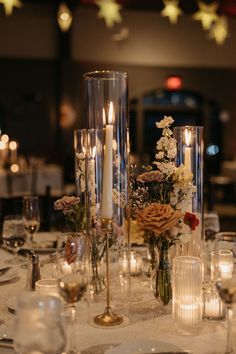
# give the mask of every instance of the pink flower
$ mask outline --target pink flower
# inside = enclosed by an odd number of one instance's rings
[[[80,203],[80,199],[79,197],[71,196],[64,196],[64,197],[55,201],[54,205],[54,209],[57,210],[62,210],[64,214],[68,214],[73,208],[74,206],[79,204]]]

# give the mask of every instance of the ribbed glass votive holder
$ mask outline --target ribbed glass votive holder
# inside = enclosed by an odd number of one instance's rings
[[[174,258],[173,265],[173,317],[177,331],[183,334],[192,334],[198,331],[202,318],[202,263],[201,258],[189,256],[179,256]]]

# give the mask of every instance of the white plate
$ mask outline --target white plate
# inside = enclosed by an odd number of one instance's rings
[[[146,354],[170,352],[177,352],[182,350],[174,344],[159,341],[143,340],[136,340],[134,341],[128,341],[116,347],[110,349],[105,352],[105,354]]]
[[[19,278],[17,271],[13,269],[11,269],[4,274],[0,276],[0,285],[2,285],[9,282],[16,280]]]

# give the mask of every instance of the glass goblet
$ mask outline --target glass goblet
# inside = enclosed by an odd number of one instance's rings
[[[4,217],[2,235],[2,237],[4,245],[5,245],[11,249],[15,256],[15,257],[10,260],[10,263],[14,263],[19,260],[17,254],[20,248],[20,247],[24,245],[26,239],[26,235],[24,226],[23,221],[23,217],[20,215],[8,215]]]
[[[216,288],[222,301],[226,304],[226,308],[227,312],[226,314],[227,324],[227,334],[226,349],[225,354],[228,354],[233,353],[232,347],[231,334],[231,315],[232,307],[236,302],[236,280],[235,276],[230,279],[219,279],[216,283]]]
[[[26,232],[30,239],[31,244],[33,244],[33,238],[34,234],[38,231],[40,224],[40,223],[39,201],[37,196],[25,196],[23,199],[23,219]]]
[[[75,332],[76,318],[76,304],[82,297],[86,291],[89,280],[88,264],[89,264],[85,237],[81,236],[78,236],[78,240],[76,241],[77,249],[77,256],[69,273],[65,273],[58,279],[59,293],[64,299],[67,303],[71,312],[71,325],[69,337],[69,347],[68,354],[79,354],[74,340],[76,336]]]

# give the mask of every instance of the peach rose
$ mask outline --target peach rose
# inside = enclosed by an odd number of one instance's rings
[[[137,213],[137,222],[141,229],[152,232],[157,235],[160,235],[165,232],[170,230],[172,227],[176,226],[183,215],[181,211],[173,209],[169,204],[152,203],[142,210]]]

